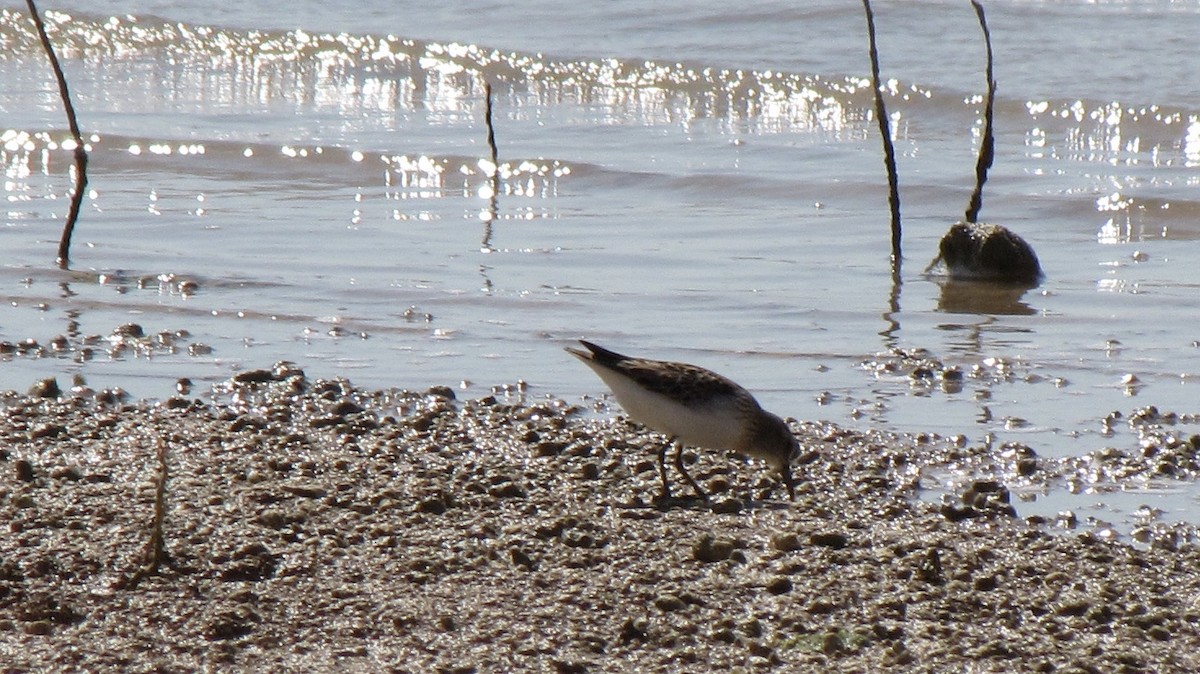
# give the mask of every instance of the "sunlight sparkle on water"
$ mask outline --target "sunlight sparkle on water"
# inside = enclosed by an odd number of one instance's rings
[[[1188,166],[1192,167],[1200,165],[1200,121],[1193,119],[1188,128],[1184,141],[1184,152]]]

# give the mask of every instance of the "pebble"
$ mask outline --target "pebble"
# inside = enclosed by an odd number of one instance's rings
[[[709,534],[705,534],[692,546],[693,556],[696,560],[707,563],[723,561],[730,558],[734,550],[734,542],[726,539],[717,539]]]
[[[28,483],[34,481],[34,471],[32,463],[25,459],[19,459],[14,462],[15,476],[18,481]]]

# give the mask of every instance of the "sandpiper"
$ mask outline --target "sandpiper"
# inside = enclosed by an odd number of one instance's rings
[[[687,472],[682,461],[682,449],[685,444],[709,449],[732,450],[751,457],[765,460],[779,470],[791,500],[795,499],[790,463],[798,452],[798,442],[782,418],[762,409],[754,397],[745,389],[731,380],[704,368],[689,364],[629,357],[581,340],[587,351],[569,347],[565,349],[589,366],[608,386],[631,419],[669,437],[658,453],[663,499],[671,498],[665,463],[668,446],[675,444],[674,465],[700,497],[707,498],[707,494]]]
[[[1041,280],[1043,274],[1036,254],[1028,243],[1010,230],[1000,225],[961,221],[954,224],[939,243],[939,254],[927,268],[927,273],[942,262],[951,279],[981,280],[1015,285],[1034,286]]]

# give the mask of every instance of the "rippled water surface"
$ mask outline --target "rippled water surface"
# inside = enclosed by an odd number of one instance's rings
[[[988,2],[996,59],[997,160],[984,195],[983,219],[1004,223],[1033,243],[1048,274],[1042,286],[1024,293],[972,293],[921,274],[949,224],[961,217],[972,186],[983,94],[983,46],[971,6],[965,2],[875,3],[883,70],[898,152],[905,227],[902,285],[892,287],[884,168],[872,111],[862,7],[856,2],[678,3],[481,3],[470,7],[367,1],[350,10],[315,2],[112,2],[61,3],[45,14],[88,139],[90,190],[76,233],[69,272],[52,263],[71,188],[66,126],[58,95],[23,4],[0,10],[0,160],[4,167],[0,341],[68,339],[66,349],[2,356],[0,386],[22,390],[45,375],[124,387],[136,396],[167,397],[181,376],[203,384],[286,358],[316,376],[346,375],[361,386],[418,388],[461,381],[469,397],[524,379],[531,394],[599,394],[603,385],[560,349],[580,336],[633,353],[700,363],[734,377],[781,414],[899,430],[966,434],[970,442],[1022,442],[1046,456],[1079,455],[1109,446],[1138,452],[1139,437],[1121,423],[1107,429],[1100,420],[1150,404],[1183,414],[1199,413],[1196,239],[1200,237],[1200,98],[1193,36],[1200,34],[1200,7],[1172,2]],[[869,364],[892,348],[921,349],[967,373],[961,389],[922,385]],[[492,83],[502,180],[490,226],[484,83]],[[114,351],[106,336],[130,321],[163,338],[157,348]],[[1197,495],[1171,496],[1170,511],[1189,518]]]

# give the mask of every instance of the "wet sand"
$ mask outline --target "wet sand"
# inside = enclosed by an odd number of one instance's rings
[[[1137,546],[1014,516],[1012,489],[1088,477],[1117,483],[1151,472],[1189,479],[1195,472],[1195,442],[1161,435],[1153,452],[1050,461],[1021,448],[966,447],[952,438],[864,433],[825,423],[793,422],[805,451],[796,467],[797,500],[789,503],[766,467],[721,452],[688,452],[689,470],[714,498],[657,503],[656,437],[620,420],[598,419],[563,401],[502,393],[462,402],[445,386],[418,393],[357,390],[344,380],[312,381],[293,366],[235,376],[211,402],[188,398],[129,402],[88,391],[5,395],[0,422],[0,671],[193,671],[199,669],[437,672],[550,671],[767,671],[1182,672],[1200,669],[1200,554],[1187,537],[1166,527]],[[168,455],[164,541],[172,563],[132,584],[151,536],[160,445]],[[924,475],[942,469],[980,475],[950,504],[916,499]]]

